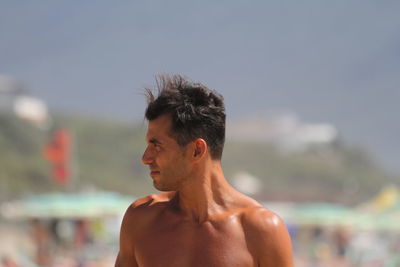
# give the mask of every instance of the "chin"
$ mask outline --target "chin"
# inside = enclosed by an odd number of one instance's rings
[[[155,181],[153,181],[153,184],[154,188],[160,191],[166,191],[164,187],[164,186],[161,185]]]
[[[160,191],[165,192],[174,191],[178,190],[173,186],[164,184],[157,183],[154,179],[153,184],[154,188]]]

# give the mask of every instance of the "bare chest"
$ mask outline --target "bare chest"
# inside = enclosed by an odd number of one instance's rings
[[[238,218],[232,216],[213,223],[207,222],[199,225],[192,222],[175,220],[158,220],[147,225],[137,236],[135,243],[135,252],[138,263],[140,267],[173,266],[189,266],[193,267],[200,266],[208,266],[212,267],[227,266],[254,266],[253,259],[247,248],[245,236]]]

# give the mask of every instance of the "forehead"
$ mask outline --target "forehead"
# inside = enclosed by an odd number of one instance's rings
[[[147,134],[146,138],[163,137],[168,136],[166,137],[170,137],[171,128],[171,124],[172,124],[170,115],[166,114],[168,115],[162,115],[153,120],[149,121],[148,126]]]

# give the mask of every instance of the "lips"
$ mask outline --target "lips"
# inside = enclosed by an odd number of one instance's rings
[[[158,175],[160,172],[159,171],[151,170],[150,174],[151,176],[156,175]]]

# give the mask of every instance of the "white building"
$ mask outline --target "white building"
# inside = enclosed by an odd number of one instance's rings
[[[30,122],[40,127],[45,127],[48,123],[49,119],[47,107],[43,101],[37,98],[31,97],[26,94],[22,84],[15,79],[9,76],[5,75],[0,75],[0,113],[12,113],[19,118]]]
[[[306,123],[301,121],[295,113],[285,113],[280,115],[271,117],[264,116],[264,117],[255,116],[238,120],[227,125],[227,134],[229,139],[248,142],[250,141],[271,143],[275,145],[279,148],[288,151],[296,151],[305,149],[312,145],[328,144],[336,140],[338,133],[337,129],[333,125],[325,123]]]

